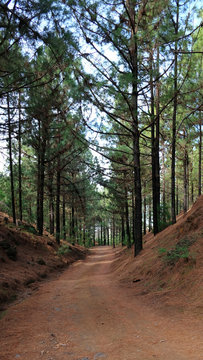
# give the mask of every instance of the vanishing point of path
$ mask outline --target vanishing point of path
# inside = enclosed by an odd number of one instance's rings
[[[116,252],[108,247],[99,247],[92,250],[86,260],[76,262],[54,280],[41,284],[39,290],[21,302],[10,307],[6,315],[0,322],[0,360],[9,360],[13,359],[26,360],[101,360],[105,359],[114,360],[149,360],[153,359],[166,360],[202,360],[203,356],[200,352],[201,332],[187,319],[170,318],[159,314],[142,304],[142,298],[134,296],[131,288],[121,287],[114,280],[111,267]]]

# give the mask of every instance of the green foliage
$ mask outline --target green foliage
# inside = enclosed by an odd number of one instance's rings
[[[170,225],[171,225],[170,214],[169,210],[169,206],[166,204],[160,204],[160,216],[159,227],[159,231],[162,231],[163,230]]]
[[[33,226],[30,224],[28,224],[20,223],[19,226],[21,229],[27,232],[31,233],[35,235],[39,234],[38,233],[34,226]]]
[[[169,265],[173,266],[177,263],[179,259],[184,259],[188,260],[190,256],[190,252],[189,249],[192,244],[196,241],[196,236],[187,236],[178,241],[174,248],[168,250],[165,248],[160,248],[158,249],[159,255],[163,256],[163,260]]]
[[[57,255],[65,255],[71,252],[71,249],[68,244],[62,244],[59,248],[57,252]]]

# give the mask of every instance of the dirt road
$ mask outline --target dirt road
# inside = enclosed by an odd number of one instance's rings
[[[201,329],[195,326],[189,319],[169,318],[156,313],[141,303],[141,298],[133,296],[132,289],[121,287],[113,279],[111,265],[116,253],[109,247],[99,247],[92,250],[86,260],[77,262],[68,269],[56,279],[40,285],[39,290],[20,303],[10,307],[6,315],[0,322],[0,360],[18,359],[23,360],[94,360],[98,359],[121,360],[149,360],[153,359],[168,360],[203,360],[203,351],[201,354]]]

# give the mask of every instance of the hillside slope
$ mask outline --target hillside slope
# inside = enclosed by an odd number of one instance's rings
[[[175,310],[180,313],[185,312],[191,312],[198,317],[202,314],[203,306],[203,290],[202,286],[203,270],[203,196],[201,196],[187,213],[179,216],[176,224],[170,226],[156,236],[150,233],[144,237],[144,250],[135,258],[133,257],[132,250],[124,249],[117,252],[117,260],[113,263],[113,268],[116,278],[122,283],[132,288],[134,295],[142,295],[142,300],[171,315]]]
[[[74,246],[66,242],[61,242],[61,248],[57,245],[54,237],[45,232],[45,236],[38,236],[34,227],[24,222],[19,223],[19,227],[12,224],[11,219],[5,213],[0,213],[0,310],[4,308],[5,304],[27,294],[27,295],[31,294],[33,290],[37,288],[37,283],[48,277],[52,273],[57,272],[61,269],[67,266],[73,262],[86,256],[87,250],[81,246],[75,245]]]

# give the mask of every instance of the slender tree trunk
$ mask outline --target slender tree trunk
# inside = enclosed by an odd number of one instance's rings
[[[191,172],[190,170],[191,178],[191,182],[190,180],[191,186],[191,201],[190,199],[192,205],[194,202],[194,190],[193,175],[193,164],[191,164]]]
[[[53,176],[50,170],[49,175],[49,207],[49,228],[50,234],[54,234],[54,204],[53,187]]]
[[[73,196],[72,194],[72,199],[71,214],[71,238],[74,238],[75,236],[75,214],[74,201]]]
[[[101,245],[103,245],[103,228],[102,223],[101,221],[100,232],[101,238],[100,236],[101,240]]]
[[[104,223],[103,230],[103,236],[104,242],[104,246],[106,246],[106,228]]]
[[[151,103],[151,144],[152,152],[151,156],[152,162],[152,190],[153,210],[153,231],[155,236],[158,232],[158,211],[157,213],[158,208],[157,199],[156,170],[156,155],[155,134],[155,121],[154,110],[155,106],[154,95],[153,74],[153,50],[151,50],[150,53],[150,83]]]
[[[115,218],[113,213],[112,224],[112,236],[113,248],[115,248]]]
[[[201,175],[202,169],[202,126],[201,111],[199,111],[199,171],[198,178],[199,176],[198,187],[198,194],[200,197],[201,193],[201,189],[202,185],[201,183],[202,173]]]
[[[107,230],[107,244],[109,247],[110,243],[110,238],[109,229],[109,225],[108,223]]]
[[[123,247],[125,243],[125,229],[124,220],[124,216],[122,213],[121,218],[121,243]]]
[[[95,247],[96,244],[94,243],[96,242],[95,239],[95,221],[94,219],[93,232],[93,246]]]
[[[12,209],[13,223],[16,224],[16,218],[15,203],[14,184],[13,168],[12,149],[12,137],[11,122],[10,105],[10,101],[9,94],[7,94],[7,102],[8,120],[8,131],[9,149],[9,157],[10,173],[10,177],[11,195]]]
[[[157,46],[157,77],[158,79],[156,83],[156,127],[155,148],[154,152],[155,154],[155,176],[156,182],[155,180],[156,192],[157,211],[158,225],[158,231],[160,231],[160,180],[160,141],[159,139],[160,133],[160,85],[159,74],[160,76],[159,65],[160,65],[159,46]]]
[[[46,136],[47,136],[45,127],[43,123],[42,122],[42,125],[40,120],[38,120],[39,135],[38,148],[38,173],[37,194],[37,227],[39,235],[43,235],[44,215],[44,182],[45,164],[45,160],[46,140]]]
[[[135,233],[136,229],[135,218],[135,202],[134,193],[134,189],[132,189],[132,236],[133,244],[135,244]]]
[[[162,201],[163,213],[162,217],[163,215],[162,221],[163,219],[163,224],[166,224],[166,176],[165,161],[165,157],[164,148],[162,151],[162,168],[163,184],[163,188]]]
[[[152,228],[151,219],[151,198],[149,198],[149,232],[150,232]]]
[[[179,213],[179,201],[178,186],[178,182],[177,180],[176,187],[176,215],[180,214]]]
[[[145,236],[146,232],[146,182],[144,182],[144,207],[143,211],[144,209],[144,215],[143,213],[144,217],[143,215],[144,221],[144,227],[143,232]]]
[[[39,235],[41,235],[43,234],[44,216],[44,180],[45,164],[44,151],[42,151],[40,155],[41,159],[40,164],[40,177],[39,194],[39,206],[38,223],[38,227]]]
[[[19,190],[18,188],[19,194],[19,217],[22,222],[23,215],[22,212],[22,170],[21,161],[22,153],[21,136],[21,102],[20,93],[19,91],[18,107],[19,115],[18,132],[18,174]]]
[[[129,217],[128,199],[128,195],[126,183],[127,181],[126,176],[126,172],[124,172],[124,183],[125,199],[125,211],[126,227],[127,244],[128,249],[129,248],[131,247],[131,236],[130,232]]]
[[[83,245],[85,248],[86,244],[86,217],[84,214],[83,232]]]
[[[172,152],[171,173],[171,211],[172,223],[176,223],[176,218],[175,199],[175,166],[176,144],[176,119],[177,115],[178,85],[177,77],[178,73],[178,52],[177,54],[178,46],[178,41],[177,36],[178,38],[179,20],[179,0],[177,0],[176,20],[174,25],[175,27],[175,38],[176,36],[175,45],[174,66],[174,96],[173,111],[172,132]]]
[[[66,206],[65,191],[63,194],[63,235],[65,241],[66,239]]]
[[[56,194],[56,240],[59,245],[60,243],[60,201],[61,183],[61,168],[60,159],[60,155],[58,155],[57,168],[57,175]]]
[[[186,145],[185,144],[184,151],[183,167],[184,171],[184,213],[187,212],[188,208],[188,154]],[[184,138],[186,138],[185,129],[184,131]]]

